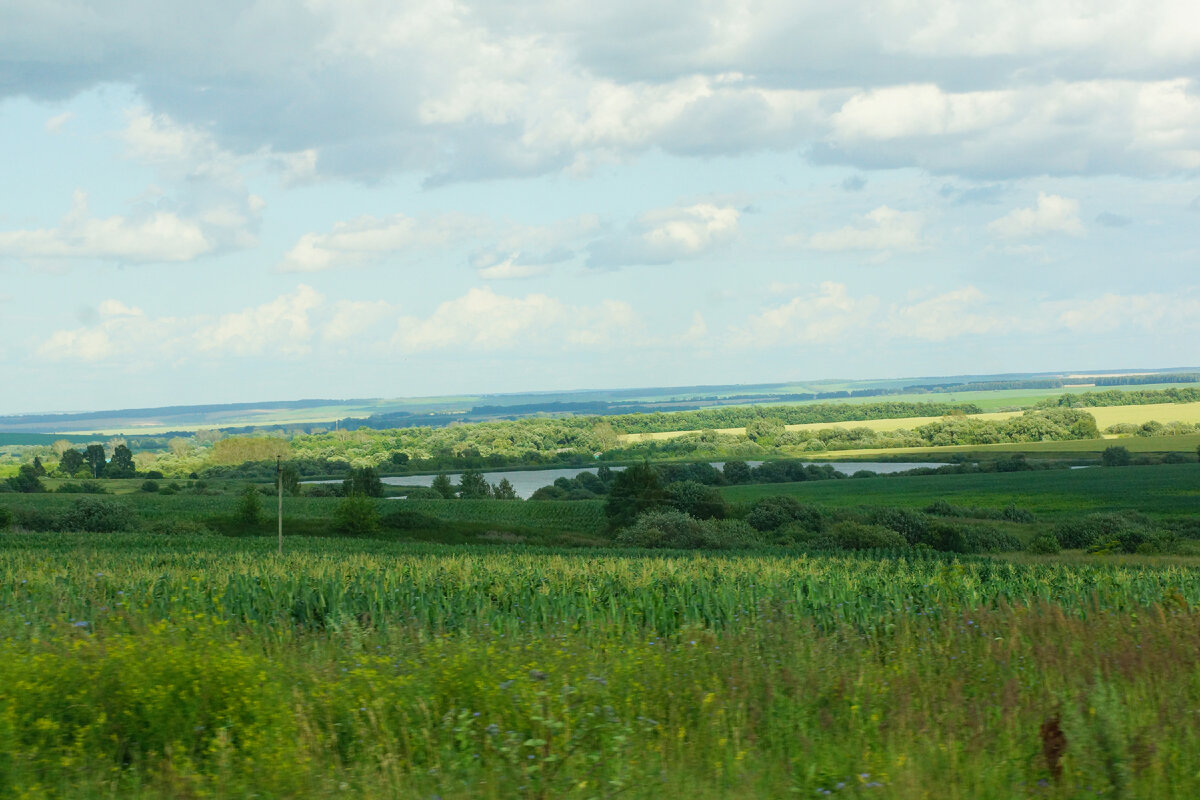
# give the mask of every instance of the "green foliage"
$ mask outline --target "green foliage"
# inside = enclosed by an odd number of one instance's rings
[[[140,491],[148,493],[155,493],[159,491],[160,487],[157,481],[151,480],[145,480],[139,487]]]
[[[615,474],[604,506],[610,529],[615,529],[628,526],[643,513],[668,506],[669,502],[656,470],[649,462],[642,462]]]
[[[0,505],[0,531],[9,529],[13,521],[13,513],[6,507]]]
[[[342,535],[351,536],[367,536],[375,533],[379,530],[380,522],[380,516],[377,501],[367,495],[359,494],[352,494],[342,499],[338,504],[336,512],[335,530]]]
[[[282,491],[289,496],[295,497],[301,495],[300,471],[294,464],[288,463],[284,463],[278,473],[278,479],[282,484]]]
[[[370,467],[352,469],[350,474],[343,482],[343,494],[348,497],[356,494],[375,498],[382,497],[384,493],[383,484],[376,470]]]
[[[252,484],[247,484],[240,494],[235,510],[235,519],[248,526],[258,525],[262,518],[261,495],[257,488]]]
[[[108,489],[100,481],[84,480],[79,482],[65,482],[59,485],[55,491],[58,493],[69,494],[109,494]]]
[[[380,518],[380,524],[385,528],[393,530],[430,530],[445,527],[445,522],[429,514],[392,504],[389,508]]]
[[[721,493],[714,488],[695,481],[687,480],[668,484],[665,489],[667,501],[672,508],[697,519],[722,519],[726,516],[727,504]]]
[[[814,532],[820,530],[824,523],[824,516],[819,509],[803,505],[793,497],[783,496],[769,496],[753,501],[746,516],[746,522],[758,531],[772,531],[795,522],[803,529]]]
[[[84,464],[84,455],[77,450],[73,449],[68,449],[63,454],[60,459],[58,470],[66,476],[74,476]]]
[[[161,518],[150,522],[142,526],[147,533],[163,536],[206,536],[213,535],[213,531],[201,521],[183,518]]]
[[[1131,455],[1127,448],[1120,446],[1110,446],[1105,449],[1101,455],[1102,464],[1107,467],[1128,466],[1131,462]]]
[[[1059,553],[1061,549],[1059,541],[1053,533],[1042,533],[1031,539],[1026,548],[1027,552],[1039,555],[1055,555]]]
[[[615,537],[616,542],[625,546],[647,548],[692,549],[719,549],[761,546],[762,536],[743,522],[732,520],[699,520],[675,509],[661,509],[644,512],[629,526],[618,531]]]
[[[97,444],[89,444],[84,454],[84,460],[91,471],[93,478],[97,478],[104,474],[107,464],[106,453],[103,445]]]
[[[126,444],[119,444],[114,448],[112,456],[104,471],[105,477],[112,478],[127,478],[134,477],[136,470],[131,450]]]
[[[112,499],[92,497],[82,497],[75,500],[72,505],[61,518],[61,525],[64,530],[103,533],[135,530],[139,524],[138,516],[130,506]]]
[[[439,494],[443,499],[453,499],[456,495],[456,491],[449,477],[443,473],[435,476],[431,484],[431,489]]]
[[[1089,549],[1096,547],[1109,551],[1116,550],[1134,553],[1138,545],[1149,539],[1151,524],[1148,518],[1135,512],[1091,514],[1063,522],[1055,527],[1053,532],[1061,547],[1067,549]]]
[[[517,500],[518,496],[515,489],[507,478],[502,478],[493,490],[493,495],[496,500]]]
[[[30,465],[23,464],[19,468],[17,476],[7,478],[7,484],[12,491],[23,493],[39,493],[45,491],[45,487],[40,480],[35,469]]]
[[[461,475],[457,493],[461,499],[487,499],[492,497],[492,490],[490,486],[480,473],[474,470],[467,470]]]

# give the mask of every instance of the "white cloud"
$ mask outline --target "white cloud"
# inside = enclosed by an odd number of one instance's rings
[[[46,132],[52,135],[60,133],[67,123],[69,123],[75,116],[73,112],[63,112],[47,120],[44,125]]]
[[[837,230],[813,234],[807,241],[808,246],[816,250],[831,251],[858,251],[865,250],[888,251],[914,251],[923,249],[927,246],[923,238],[924,218],[920,212],[903,212],[882,205],[863,217],[864,226],[847,226]]]
[[[1084,234],[1084,228],[1079,216],[1079,204],[1077,200],[1056,195],[1039,193],[1036,207],[1015,209],[1006,215],[989,223],[988,229],[1001,237],[1015,239],[1057,233],[1063,233],[1076,236]]]
[[[446,245],[462,239],[473,237],[488,228],[485,220],[458,215],[444,215],[427,220],[418,220],[403,214],[395,214],[384,218],[365,216],[349,221],[336,223],[329,234],[305,233],[285,256],[278,269],[283,272],[312,272],[335,268],[372,265],[428,248]]]
[[[573,306],[539,292],[519,298],[499,295],[486,288],[473,288],[461,297],[443,303],[427,318],[403,317],[399,321],[391,344],[405,353],[464,347],[488,351],[532,347],[562,347],[563,343],[593,347],[628,338],[640,324],[631,307],[621,301],[605,300],[594,306]]]
[[[322,336],[324,340],[332,342],[349,341],[359,337],[389,316],[397,312],[397,307],[386,301],[356,301],[342,300],[335,303],[333,316],[322,327]]]
[[[194,336],[196,349],[201,352],[230,353],[236,355],[254,355],[270,351],[290,355],[306,353],[309,349],[308,341],[311,337],[310,312],[323,303],[323,297],[311,287],[301,284],[295,291],[260,306],[224,315],[213,323],[200,329]]]
[[[895,336],[914,338],[930,341],[944,341],[966,335],[978,335],[1006,332],[1012,322],[1001,317],[979,312],[974,310],[987,301],[985,295],[976,287],[968,286],[913,303],[893,305],[887,319],[881,322],[882,330]]]
[[[879,299],[869,295],[858,298],[851,297],[845,285],[827,280],[819,285],[817,292],[796,296],[785,304],[770,308],[751,316],[745,324],[732,332],[731,343],[737,347],[766,347],[796,343],[826,342],[843,337],[849,331],[867,325],[879,306]]]
[[[1065,301],[1048,305],[1047,309],[1056,325],[1076,333],[1103,333],[1132,328],[1153,331],[1180,331],[1200,329],[1200,299],[1194,291],[1172,294],[1150,293],[1138,295],[1126,295],[1107,293],[1094,299]]]
[[[0,232],[0,258],[6,257],[32,262],[71,259],[92,259],[139,263],[190,261],[213,250],[215,245],[195,221],[188,220],[168,211],[155,211],[133,218],[117,215],[101,219],[90,217],[87,194],[81,190],[76,190],[71,209],[57,228],[9,231]]]
[[[739,228],[740,212],[732,206],[720,206],[710,203],[701,203],[689,206],[659,209],[644,214],[622,234],[603,238],[591,244],[588,265],[595,267],[611,267],[640,264],[665,264],[680,260],[704,257],[735,239]]]

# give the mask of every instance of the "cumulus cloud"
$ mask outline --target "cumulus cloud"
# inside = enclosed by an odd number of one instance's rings
[[[1048,305],[1047,309],[1058,326],[1076,333],[1105,333],[1129,328],[1147,330],[1193,330],[1200,326],[1200,299],[1193,290],[1172,294],[1150,293],[1124,295],[1112,292],[1089,300],[1065,301]]]
[[[832,231],[816,233],[808,238],[806,244],[813,249],[825,251],[914,251],[924,249],[927,245],[923,238],[924,218],[920,212],[903,212],[881,205],[863,217],[864,224],[857,226],[848,226]]]
[[[74,118],[73,112],[64,112],[50,118],[45,122],[44,127],[47,133],[54,135],[60,133],[65,126]]]
[[[882,330],[894,336],[920,339],[930,341],[944,341],[966,335],[978,335],[1004,332],[1012,322],[1000,316],[978,310],[986,301],[985,295],[977,287],[967,286],[914,302],[893,305],[885,319],[880,322]]]
[[[189,261],[214,250],[215,244],[196,221],[185,219],[170,211],[153,211],[134,217],[118,215],[101,218],[90,216],[86,191],[76,190],[71,209],[56,228],[7,231],[0,232],[0,256],[28,262],[55,261],[67,259],[94,259],[136,263]]]
[[[851,297],[844,284],[827,281],[820,284],[817,291],[795,296],[788,302],[765,310],[750,317],[744,325],[734,329],[730,341],[736,347],[766,347],[796,343],[824,342],[838,339],[848,331],[870,319],[879,306],[878,297],[868,295],[860,298]]]
[[[519,297],[500,295],[487,288],[473,288],[461,297],[441,303],[428,318],[404,317],[400,319],[391,342],[393,347],[404,352],[418,352],[465,347],[489,351],[541,346],[561,348],[565,345],[604,346],[631,336],[640,324],[631,306],[619,301],[605,300],[594,306],[573,306],[539,292]]]
[[[589,246],[588,266],[602,268],[629,265],[659,265],[687,259],[702,258],[735,239],[738,233],[740,211],[732,206],[720,206],[709,203],[700,203],[691,206],[666,208],[648,212],[640,217],[623,232],[597,240]]]
[[[428,248],[442,246],[459,238],[475,236],[488,225],[485,221],[458,215],[444,215],[427,220],[418,220],[403,214],[396,214],[386,217],[365,216],[335,224],[332,231],[326,234],[306,233],[288,252],[278,267],[281,272],[315,272],[333,268],[361,266],[375,264],[394,258],[403,257]]]
[[[293,292],[257,307],[224,315],[211,324],[200,328],[194,336],[197,351],[225,353],[236,355],[254,355],[270,351],[290,355],[308,353],[312,329],[310,323],[310,312],[323,303],[323,297],[311,287],[302,284]]]
[[[1084,234],[1084,227],[1079,216],[1079,204],[1077,200],[1056,195],[1039,193],[1035,207],[1015,209],[1006,215],[989,223],[988,230],[1004,238],[1015,239],[1059,233],[1077,236]]]

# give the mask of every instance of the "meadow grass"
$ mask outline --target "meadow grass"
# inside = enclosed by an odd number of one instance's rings
[[[1157,518],[1200,516],[1200,464],[1163,465],[1012,472],[864,478],[847,480],[729,486],[720,490],[730,502],[746,503],[765,496],[790,495],[803,502],[834,507],[881,505],[923,507],[942,498],[956,505],[1001,509],[1011,503],[1031,511],[1044,521],[1055,521],[1087,513],[1133,509]]]
[[[774,798],[794,795],[896,798],[1195,797],[1200,784],[1200,569],[1150,560],[1024,560],[668,554],[462,548],[298,539],[280,559],[263,540],[44,534],[0,538],[0,791],[11,797],[339,797],[590,798],[619,797]]]

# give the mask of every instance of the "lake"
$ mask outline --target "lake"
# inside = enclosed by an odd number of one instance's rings
[[[559,477],[572,478],[585,471],[595,472],[599,465],[586,468],[577,468],[483,472],[483,476],[488,483],[494,485],[505,477],[513,486],[519,498],[526,499],[539,488],[551,484]],[[859,470],[867,470],[881,474],[894,473],[920,467],[936,468],[945,464],[938,463],[887,462],[841,462],[832,466],[848,475]],[[436,475],[414,475],[397,477],[385,477],[381,479],[384,484],[429,487]],[[457,484],[462,474],[449,474],[451,481]],[[749,461],[749,466],[759,466],[762,461]],[[714,467],[721,468],[724,462],[712,462]],[[613,466],[611,470],[618,471],[625,467]],[[804,462],[820,465],[828,462]],[[325,481],[332,483],[341,481]]]

